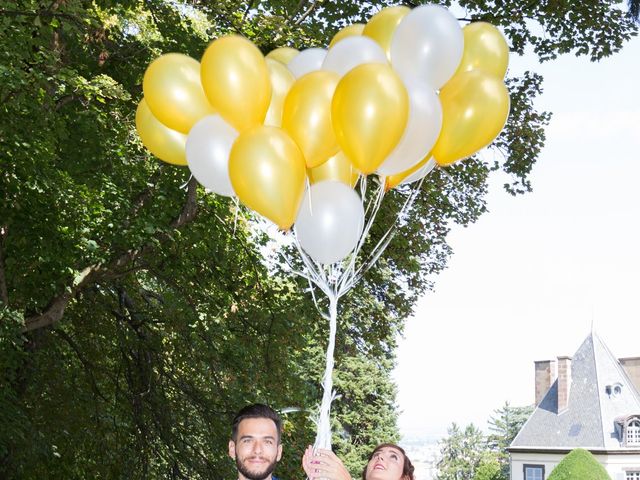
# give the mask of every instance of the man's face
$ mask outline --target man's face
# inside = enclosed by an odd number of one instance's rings
[[[264,418],[249,418],[241,421],[238,426],[236,443],[232,439],[229,443],[229,455],[235,459],[241,480],[263,480],[269,478],[282,454],[282,447],[278,442],[278,434],[276,426],[272,420]]]

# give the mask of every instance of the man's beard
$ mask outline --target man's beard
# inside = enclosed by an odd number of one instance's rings
[[[250,471],[240,458],[236,456],[236,463],[238,471],[246,478],[249,480],[262,480],[269,476],[273,471],[277,463],[277,459],[275,459],[261,471]]]

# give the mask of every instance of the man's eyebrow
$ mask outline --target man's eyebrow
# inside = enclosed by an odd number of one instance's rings
[[[269,435],[261,436],[246,434],[239,437],[241,439],[248,439],[255,438],[270,439],[275,440],[276,437]]]

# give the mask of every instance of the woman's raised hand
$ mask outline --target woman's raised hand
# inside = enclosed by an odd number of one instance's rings
[[[318,449],[314,454],[312,446],[308,446],[304,454],[302,461],[302,465],[305,472],[310,480],[351,480],[351,476],[341,461],[332,451],[323,449]]]

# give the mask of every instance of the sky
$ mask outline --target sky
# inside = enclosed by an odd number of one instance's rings
[[[453,421],[462,426],[472,422],[486,431],[488,418],[507,401],[515,407],[534,403],[534,361],[573,354],[593,328],[617,357],[640,356],[640,58],[640,39],[635,38],[619,53],[596,64],[570,55],[538,66],[536,58],[511,56],[511,75],[529,69],[544,75],[544,94],[536,100],[536,108],[554,113],[546,132],[548,140],[531,175],[533,192],[513,198],[501,188],[504,178],[494,178],[488,198],[489,211],[471,226],[454,228],[448,238],[454,252],[445,271],[435,278],[435,290],[426,294],[417,304],[415,315],[409,319],[397,352],[397,367],[392,374],[398,386],[399,427],[404,438],[443,436]]]

